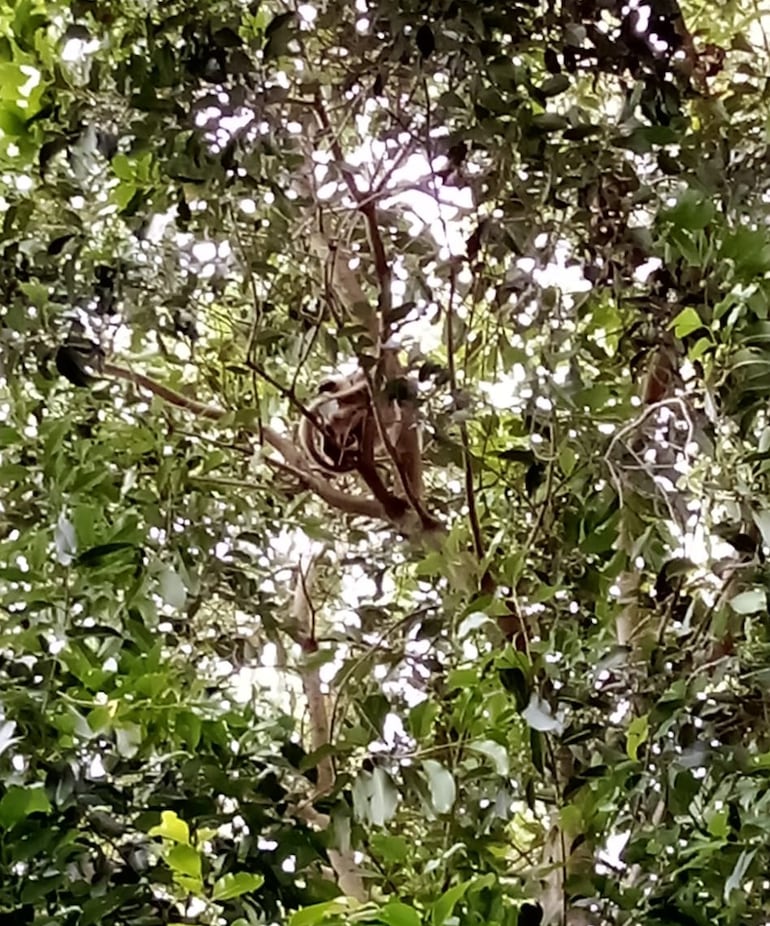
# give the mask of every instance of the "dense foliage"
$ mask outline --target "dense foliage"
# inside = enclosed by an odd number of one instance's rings
[[[705,5],[681,1],[320,0],[310,4],[228,0],[6,0],[0,19],[0,923],[56,926],[279,923],[486,924],[742,924],[770,923],[770,699],[768,414],[770,314],[769,13],[755,0]],[[426,508],[442,528],[426,531],[371,514],[365,488],[351,474],[333,481],[305,466],[293,435],[324,375],[378,363],[377,329],[392,333],[419,398]]]

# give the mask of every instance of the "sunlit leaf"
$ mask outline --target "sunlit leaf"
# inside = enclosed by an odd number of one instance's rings
[[[159,836],[181,844],[189,844],[189,826],[172,811],[163,811],[161,815],[161,823],[151,828],[148,834],[151,836]]]
[[[368,821],[377,826],[383,826],[394,815],[399,799],[399,794],[389,774],[382,768],[377,766],[371,772],[363,771],[359,774],[354,784],[353,791],[354,806],[357,816]]]
[[[755,856],[757,853],[757,849],[745,849],[740,854],[731,873],[725,882],[724,886],[723,897],[725,902],[729,902],[731,891],[743,888],[743,882]]]
[[[468,748],[486,756],[491,760],[498,775],[505,776],[509,775],[509,761],[506,749],[498,743],[492,740],[480,740],[468,743]]]
[[[635,760],[638,758],[638,749],[647,740],[649,733],[649,719],[647,715],[642,715],[632,719],[627,729],[626,744],[626,752],[630,759]]]
[[[120,755],[126,758],[131,758],[136,755],[143,738],[143,731],[138,725],[127,723],[123,723],[115,729],[115,733],[118,751]]]
[[[691,307],[687,307],[680,312],[673,320],[670,325],[674,330],[675,334],[678,338],[684,338],[700,328],[704,327],[699,315],[695,309]]]
[[[170,867],[179,873],[195,880],[200,880],[202,869],[201,857],[198,851],[191,846],[182,844],[177,844],[166,853],[165,857]]]
[[[349,906],[348,899],[343,897],[329,901],[308,906],[293,913],[289,919],[289,926],[315,926],[346,912]]]
[[[67,566],[73,562],[77,552],[77,547],[74,524],[62,513],[57,522],[54,536],[57,558],[62,565]]]
[[[389,774],[382,767],[376,767],[372,774],[372,789],[370,799],[370,808],[371,820],[374,825],[383,825],[393,816],[399,799],[399,795]]]
[[[437,813],[448,813],[453,807],[456,797],[456,786],[454,776],[445,767],[435,760],[428,759],[423,761],[423,768],[428,778],[432,802]]]
[[[0,726],[0,756],[12,745],[19,741],[19,737],[14,736],[16,729],[16,725],[15,721],[5,721]]]
[[[212,894],[213,900],[228,900],[245,894],[254,892],[260,889],[264,882],[264,875],[241,873],[227,874],[215,882]]]
[[[731,608],[738,614],[750,614],[765,610],[767,607],[767,591],[763,588],[754,588],[740,593],[731,598],[729,602]]]
[[[531,728],[540,732],[547,732],[560,731],[562,728],[562,723],[557,718],[552,715],[550,705],[539,697],[536,693],[532,693],[529,703],[526,708],[522,711],[522,716]]]
[[[380,921],[388,926],[420,926],[422,920],[416,911],[411,907],[399,902],[392,902],[385,905],[378,913]]]
[[[187,597],[187,591],[181,578],[177,572],[169,567],[162,570],[159,574],[160,593],[166,603],[170,606],[178,610],[184,609]]]

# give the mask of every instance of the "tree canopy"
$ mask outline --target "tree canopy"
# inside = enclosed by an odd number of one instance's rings
[[[684,0],[326,0],[297,4],[280,0],[6,0],[0,21],[0,924],[64,926],[192,924],[594,926],[765,926],[770,920],[770,843],[770,570],[770,230],[770,11],[761,0],[701,4]]]

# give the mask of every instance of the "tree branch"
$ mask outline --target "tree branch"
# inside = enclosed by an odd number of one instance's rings
[[[261,428],[261,437],[263,441],[279,452],[290,469],[310,490],[328,504],[346,513],[387,521],[388,517],[381,504],[375,499],[358,495],[351,495],[338,490],[323,477],[311,471],[308,467],[305,459],[292,440],[266,426]],[[189,397],[145,375],[112,363],[103,363],[102,372],[110,376],[127,381],[156,395],[171,405],[187,410],[198,417],[213,421],[219,421],[228,413],[221,408],[203,403]],[[260,433],[256,429],[246,428],[254,433]]]
[[[330,746],[330,731],[328,713],[318,666],[306,663],[299,668],[310,721],[310,743],[312,752],[317,753]],[[300,644],[307,653],[311,648],[309,644],[315,644],[314,614],[310,594],[316,571],[316,560],[311,558],[304,569],[301,560],[297,567],[291,611],[291,625],[297,628]],[[340,889],[346,894],[364,902],[367,898],[362,879],[354,860],[352,851],[329,848],[328,855]],[[334,789],[336,775],[331,755],[323,751],[317,763],[317,794],[322,795],[330,794]],[[311,818],[314,823],[325,828],[330,824],[328,816],[315,813]]]
[[[314,107],[322,127],[327,136],[334,161],[357,207],[365,219],[379,290],[379,338],[381,345],[386,344],[390,337],[389,322],[391,311],[391,292],[392,274],[377,220],[376,198],[372,197],[372,191],[366,194],[358,190],[354,173],[346,165],[343,151],[334,133],[320,93],[315,94]]]

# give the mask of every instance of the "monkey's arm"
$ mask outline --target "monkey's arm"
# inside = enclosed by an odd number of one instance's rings
[[[414,408],[408,400],[401,407],[401,423],[395,443],[390,438],[383,417],[379,398],[375,393],[371,378],[367,376],[367,383],[371,399],[373,435],[369,438],[373,441],[376,434],[386,451],[406,497],[406,501],[389,493],[393,497],[416,513],[424,530],[433,531],[441,527],[440,522],[428,513],[422,501],[422,461],[419,434]],[[383,364],[387,359],[392,369],[401,370],[397,358],[393,352],[389,352],[389,356],[383,358]]]

